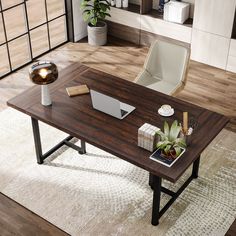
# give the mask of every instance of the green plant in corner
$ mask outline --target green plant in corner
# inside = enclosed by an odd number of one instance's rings
[[[160,136],[160,140],[157,144],[157,148],[161,150],[163,155],[174,158],[178,157],[181,153],[182,152],[182,148],[186,148],[186,143],[184,139],[180,138],[179,139],[179,135],[181,128],[178,124],[177,120],[175,120],[170,127],[166,121],[164,123],[164,132],[160,131],[159,131],[156,133]]]
[[[99,23],[99,22],[104,21],[107,16],[111,17],[109,16],[111,15],[107,12],[110,10],[110,5],[108,1],[106,0],[82,0],[81,4],[81,8],[83,11],[83,15],[84,21],[89,22],[87,23],[91,26],[97,27]]]

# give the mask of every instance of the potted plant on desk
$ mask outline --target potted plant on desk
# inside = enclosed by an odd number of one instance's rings
[[[107,25],[105,21],[104,21],[107,16],[111,15],[108,13],[110,9],[110,5],[108,1],[106,0],[82,0],[81,7],[83,11],[83,13],[84,21],[88,22],[87,31],[88,29],[88,44],[96,46],[105,45],[107,41]]]
[[[159,131],[156,133],[160,136],[160,140],[157,144],[157,148],[160,152],[160,155],[168,159],[172,159],[173,160],[180,156],[185,150],[186,146],[186,143],[184,139],[183,138],[179,138],[179,135],[181,130],[181,126],[179,126],[177,121],[175,120],[172,124],[170,128],[168,124],[165,120],[164,127],[164,132],[160,131]]]

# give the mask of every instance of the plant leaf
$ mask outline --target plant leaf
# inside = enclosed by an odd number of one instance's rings
[[[158,148],[162,150],[168,145],[171,145],[171,143],[167,140],[163,141],[159,141],[156,146]]]
[[[169,144],[168,143],[164,149],[164,151],[167,155],[168,154],[170,150],[172,147],[173,146]]]
[[[175,141],[175,145],[179,146],[180,147],[186,148],[187,145],[186,144],[185,140],[182,138],[177,138]]]
[[[165,121],[164,124],[164,133],[168,138],[169,136],[169,132],[170,132],[168,123]]]
[[[108,12],[110,9],[110,5],[108,1],[106,0],[82,0],[80,7],[83,11],[84,9],[83,15],[84,21],[86,21],[92,25],[96,27],[99,20],[104,20],[107,16],[111,16],[110,15]]]
[[[180,125],[179,127],[178,124],[177,120],[176,120],[172,123],[169,133],[169,140],[172,141],[176,140],[178,136],[181,129]]]
[[[178,157],[181,153],[182,151],[180,147],[179,146],[175,146],[174,149],[176,153],[176,157]]]
[[[163,141],[166,140],[166,137],[164,133],[160,130],[156,132],[160,137],[162,142]]]
[[[98,25],[97,24],[97,18],[93,17],[94,18],[90,19],[90,23],[94,26]]]
[[[83,16],[84,21],[88,21],[90,17],[90,12],[85,12],[85,14]]]

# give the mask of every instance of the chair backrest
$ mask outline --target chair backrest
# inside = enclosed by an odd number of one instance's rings
[[[144,67],[153,77],[157,77],[162,80],[165,80],[173,84],[177,84],[181,82],[185,82],[186,73],[189,61],[190,49],[183,46],[168,42],[159,40],[156,40],[152,45],[149,51],[147,58],[145,62]]]

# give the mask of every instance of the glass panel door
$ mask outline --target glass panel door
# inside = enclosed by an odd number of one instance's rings
[[[63,15],[63,17],[58,18],[49,22],[49,27],[50,41],[51,47],[55,47],[60,44],[67,40],[66,25],[66,19]]]
[[[65,4],[65,0],[0,0],[0,59],[1,63],[0,68],[0,78],[5,75],[25,65],[41,55],[67,42],[67,30]]]
[[[25,1],[23,0],[1,0],[2,9],[4,10],[8,8],[12,7]]]
[[[26,33],[27,33],[27,25],[25,15],[25,11],[24,4],[22,4],[20,5],[10,9],[3,12],[3,15],[5,23],[7,38],[9,40],[13,39],[17,37]]]
[[[1,61],[0,66],[0,76],[1,76],[10,72],[10,67],[8,59],[8,54],[7,50],[6,45],[2,45],[1,47],[0,45],[0,63]]]
[[[47,20],[46,15],[46,7],[45,0],[29,0],[26,2],[29,25],[30,30],[31,29],[40,25],[46,23]]]
[[[9,50],[11,62],[12,69],[16,69],[25,64],[31,61],[31,58],[29,46],[29,38],[27,34],[9,42],[8,47],[9,45]]]
[[[33,56],[34,58],[40,55],[49,50],[48,32],[47,25],[43,25],[41,26],[36,28],[30,31],[30,33],[31,43]]]
[[[47,0],[47,7],[48,15],[48,19],[51,20],[55,19],[55,18],[60,16],[64,14],[65,14],[65,7],[64,0]]]

